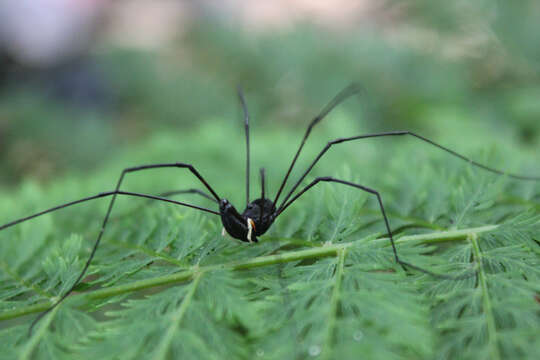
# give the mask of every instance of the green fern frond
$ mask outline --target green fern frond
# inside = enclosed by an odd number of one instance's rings
[[[186,358],[209,359],[358,359],[533,359],[539,348],[540,249],[539,184],[519,182],[489,175],[415,144],[401,142],[358,156],[358,146],[337,147],[306,180],[329,175],[374,187],[381,192],[401,259],[439,274],[472,275],[460,280],[443,280],[397,266],[375,197],[338,184],[319,184],[281,215],[259,244],[252,245],[221,237],[220,218],[187,209],[137,200],[118,199],[102,243],[84,281],[77,286],[75,293],[38,323],[30,337],[27,329],[34,318],[69,288],[87,259],[107,204],[101,200],[42,217],[0,232],[0,354],[7,359],[73,358],[104,359],[167,359]],[[203,127],[181,142],[169,136],[157,137],[143,148],[113,160],[90,178],[76,177],[62,179],[45,189],[29,183],[14,194],[2,194],[0,218],[6,221],[94,192],[110,190],[120,169],[136,162],[145,163],[169,158],[171,153],[188,154],[223,196],[227,195],[236,205],[243,202],[242,159],[234,154],[229,160],[218,156],[222,150],[213,143],[202,149],[196,139],[207,133],[241,141],[241,135],[230,125],[215,125],[211,130]],[[277,187],[287,164],[272,161],[291,157],[291,139],[271,130],[258,138],[257,146],[276,149],[274,154],[261,154],[257,161],[268,167],[270,189]],[[149,193],[193,187],[191,179],[183,173],[168,175],[158,172],[127,178],[126,188]],[[295,176],[310,163],[301,156]],[[210,207],[208,200],[190,197],[188,201]],[[317,135],[312,139],[317,145],[329,140]],[[411,161],[411,154],[419,154],[420,166]],[[193,155],[196,145],[203,155]]]

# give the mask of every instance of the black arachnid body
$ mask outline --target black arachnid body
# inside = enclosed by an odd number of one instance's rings
[[[250,149],[249,140],[249,113],[242,93],[239,89],[238,93],[244,116],[246,147],[246,209],[240,214],[228,200],[220,197],[193,165],[181,162],[144,165],[127,168],[122,171],[114,190],[62,204],[0,226],[0,231],[20,223],[57,210],[98,198],[111,197],[101,228],[90,254],[82,270],[73,284],[49,309],[39,315],[34,321],[30,329],[46,314],[63,301],[84,277],[100,243],[107,225],[113,206],[118,195],[150,199],[187,207],[220,216],[223,227],[223,234],[227,233],[234,238],[245,242],[254,243],[258,242],[257,237],[265,234],[277,218],[294,202],[306,192],[320,182],[330,182],[352,187],[370,194],[376,197],[392,249],[394,260],[405,269],[410,268],[437,277],[449,279],[460,279],[471,275],[453,276],[437,274],[402,260],[398,254],[380,193],[376,190],[359,184],[330,177],[318,177],[297,191],[306,177],[317,163],[333,145],[370,138],[391,137],[408,135],[431,145],[486,171],[520,180],[540,180],[540,177],[511,174],[476,162],[452,150],[410,131],[397,131],[366,134],[336,139],[327,143],[314,159],[278,205],[279,199],[302,149],[313,128],[331,112],[334,108],[345,100],[360,91],[360,87],[353,83],[335,96],[309,124],[299,146],[275,196],[272,200],[265,195],[265,169],[260,169],[261,197],[253,201],[249,200]],[[197,189],[174,191],[161,194],[157,196],[153,195],[122,191],[120,189],[125,176],[130,173],[158,168],[175,168],[188,170],[205,187],[208,192]],[[183,193],[195,193],[213,201],[220,207],[218,211],[170,199],[169,196]]]
[[[243,213],[239,214],[232,204],[225,199],[220,200],[220,210],[221,220],[225,231],[234,238],[247,242],[258,242],[257,236],[263,235],[269,228],[272,224],[275,218],[274,216],[275,208],[274,204],[270,199],[260,198],[249,203]]]

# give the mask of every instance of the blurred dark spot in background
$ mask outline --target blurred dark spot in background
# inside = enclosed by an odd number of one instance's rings
[[[486,122],[495,135],[513,138],[522,147],[534,149],[539,144],[540,90],[540,49],[537,36],[540,32],[540,2],[533,0],[514,2],[450,2],[375,0],[326,2],[293,0],[244,2],[235,0],[220,1],[126,0],[19,0],[0,2],[0,185],[14,184],[27,176],[46,181],[70,169],[90,169],[126,145],[144,139],[159,131],[181,131],[218,118],[236,120],[238,115],[234,89],[238,83],[244,87],[257,122],[271,122],[283,127],[301,128],[326,101],[349,82],[360,81],[366,90],[357,109],[365,113],[371,130],[413,129],[437,138],[440,118],[455,118],[456,123]]]

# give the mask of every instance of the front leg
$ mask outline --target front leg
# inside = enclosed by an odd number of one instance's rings
[[[400,259],[397,251],[390,227],[388,218],[386,214],[381,195],[378,191],[362,185],[330,177],[318,177],[304,188],[286,203],[281,206],[276,213],[276,218],[288,207],[303,194],[320,182],[331,182],[338,183],[353,187],[376,196],[385,225],[389,239],[391,243],[395,261],[397,263],[405,270],[408,268],[414,269],[432,276],[438,278],[454,280],[458,280],[470,277],[476,275],[475,271],[464,275],[452,276],[434,273],[428,270],[407,262]]]

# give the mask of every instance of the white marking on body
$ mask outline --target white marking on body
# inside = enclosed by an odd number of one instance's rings
[[[225,237],[227,233],[226,234],[226,230],[223,226],[221,234],[223,238],[224,237]]]
[[[247,218],[247,222],[248,230],[247,238],[251,244],[252,241],[251,236],[252,235],[252,231],[255,227],[253,220],[251,218]]]

